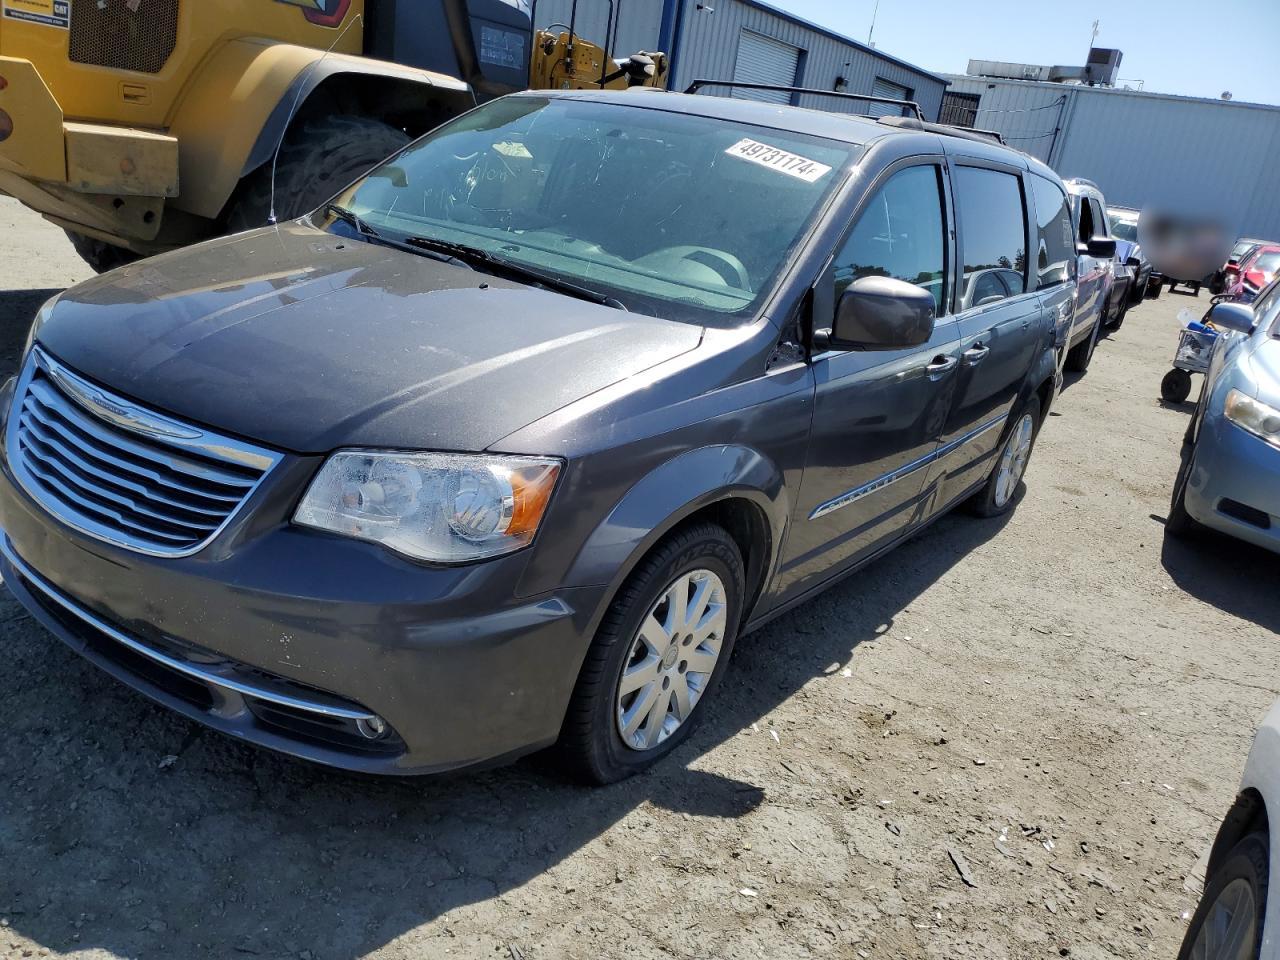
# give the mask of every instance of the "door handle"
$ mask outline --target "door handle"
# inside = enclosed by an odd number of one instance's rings
[[[987,356],[990,351],[989,347],[979,342],[963,352],[963,357],[967,365],[972,366],[978,365]]]
[[[931,363],[927,365],[925,369],[931,380],[936,380],[956,367],[959,361],[955,356],[943,355],[938,355]]]

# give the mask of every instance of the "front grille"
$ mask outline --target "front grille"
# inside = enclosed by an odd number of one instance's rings
[[[26,490],[56,517],[87,534],[149,555],[182,556],[200,549],[226,525],[271,467],[279,461],[279,455],[157,414],[92,384],[35,347],[15,391],[6,440],[11,466]]]
[[[162,69],[175,48],[179,16],[179,0],[78,0],[71,2],[69,48],[69,59],[77,63],[154,74]]]

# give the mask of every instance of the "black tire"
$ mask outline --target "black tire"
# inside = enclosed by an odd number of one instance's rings
[[[723,528],[706,522],[679,530],[658,545],[639,565],[618,592],[600,626],[583,663],[565,719],[557,749],[563,764],[577,777],[596,784],[616,783],[647,768],[682,743],[706,713],[705,701],[713,696],[729,662],[740,621],[745,593],[745,571],[737,545]],[[726,594],[726,626],[712,673],[687,719],[659,743],[648,749],[634,749],[623,742],[616,716],[619,685],[642,622],[680,575],[706,568],[721,578]]]
[[[1262,942],[1269,878],[1269,843],[1266,831],[1256,831],[1241,839],[1207,880],[1204,893],[1187,929],[1179,954],[1179,960],[1190,960],[1202,957],[1206,960],[1257,960]],[[1247,890],[1252,899],[1252,912],[1245,903],[1230,920],[1240,919],[1238,928],[1235,922],[1228,922],[1226,929],[1217,931],[1220,935],[1238,931],[1242,940],[1221,944],[1221,951],[1196,950],[1196,942],[1209,924],[1218,926],[1224,918],[1214,907],[1221,900],[1228,902],[1235,899],[1234,894]]]
[[[132,251],[66,229],[65,232],[76,252],[95,272],[102,273],[138,260],[140,256]]]
[[[1082,373],[1087,370],[1091,362],[1101,330],[1102,318],[1100,317],[1095,323],[1088,337],[1068,351],[1064,363],[1064,370]]]
[[[1024,459],[1023,471],[1032,454],[1042,418],[1041,404],[1038,396],[1032,395],[1011,419],[1002,437],[991,472],[985,485],[966,502],[966,509],[973,515],[986,518],[998,516],[1012,510],[1020,500],[1024,487],[1022,474],[1019,474],[1015,488],[1003,503],[997,502],[1000,468],[1006,449],[1012,443],[1019,425],[1026,416],[1031,416],[1031,445]]]
[[[1202,286],[1202,282],[1197,281],[1192,283],[1192,290],[1193,296],[1198,296],[1200,292]]]
[[[1121,299],[1111,320],[1109,326],[1109,330],[1114,332],[1120,329],[1123,324],[1132,301],[1128,291],[1125,294]]]
[[[296,218],[314,209],[359,176],[409,142],[408,134],[378,120],[351,116],[331,116],[302,121],[286,134],[275,169],[275,212],[278,221]],[[224,221],[229,233],[267,224],[270,215],[272,165],[270,160],[244,180],[230,203]]]
[[[1149,284],[1148,295],[1152,300],[1160,297],[1162,286],[1161,283],[1156,283],[1152,284]]]
[[[1186,400],[1190,393],[1192,385],[1192,379],[1190,373],[1179,368],[1173,368],[1165,374],[1161,382],[1160,389],[1162,400],[1173,403],[1180,403]]]
[[[1171,502],[1165,524],[1166,533],[1176,538],[1184,538],[1194,533],[1199,525],[1186,510],[1185,495],[1194,456],[1194,444],[1184,442],[1181,451],[1181,458],[1179,468],[1175,478],[1171,498]]]

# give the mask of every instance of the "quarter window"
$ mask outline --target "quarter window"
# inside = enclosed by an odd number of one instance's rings
[[[1001,285],[988,282],[988,277],[1002,281],[1012,296],[1024,292],[1026,268],[1026,214],[1020,179],[1015,175],[990,169],[960,166],[956,173],[956,195],[962,234],[963,280],[962,309],[998,298]]]
[[[942,192],[938,166],[929,164],[909,167],[893,175],[871,198],[835,260],[835,285],[837,299],[853,281],[869,276],[893,277],[922,287],[934,295],[938,313],[943,314],[945,248]]]
[[[1037,274],[1037,289],[1042,289],[1073,278],[1075,258],[1074,228],[1066,195],[1058,185],[1040,175],[1030,174],[1029,179],[1034,197],[1038,229]]]

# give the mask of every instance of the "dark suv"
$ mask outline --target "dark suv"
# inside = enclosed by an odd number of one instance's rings
[[[542,93],[495,100],[417,140],[307,219],[224,238],[135,264],[67,290],[38,312],[19,376],[8,384],[0,498],[4,581],[44,625],[103,669],[173,709],[240,738],[335,766],[380,773],[429,772],[503,759],[555,743],[584,776],[603,782],[636,772],[681,742],[726,671],[734,640],[880,554],[962,501],[988,516],[1012,507],[1037,431],[1056,393],[1055,332],[1072,316],[1074,241],[1064,187],[1051,170],[1020,153],[912,120],[905,125],[701,95]]]

